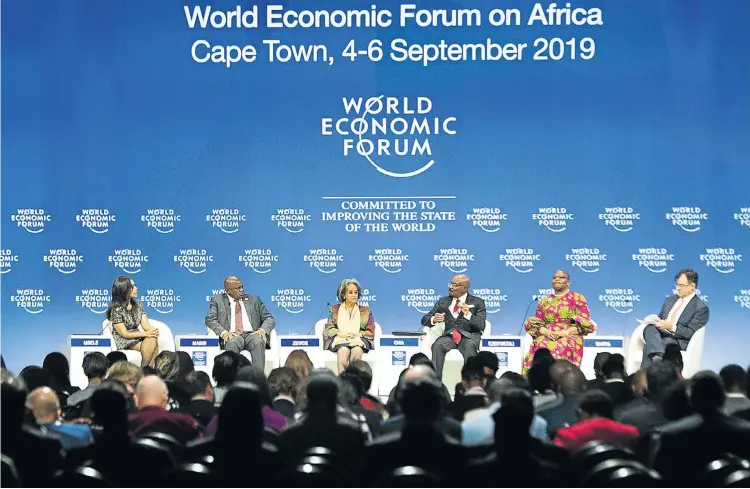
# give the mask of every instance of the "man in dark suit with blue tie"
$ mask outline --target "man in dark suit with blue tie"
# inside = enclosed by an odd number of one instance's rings
[[[698,282],[698,273],[691,269],[683,269],[675,276],[677,291],[677,295],[667,298],[659,315],[660,319],[653,324],[647,325],[643,332],[643,336],[645,343],[641,365],[641,369],[646,369],[655,361],[659,361],[663,356],[667,345],[671,343],[679,344],[681,350],[685,350],[691,338],[696,331],[706,325],[709,317],[709,310],[707,305],[696,293]]]
[[[270,335],[275,326],[275,320],[258,296],[244,294],[243,282],[238,277],[227,277],[224,282],[225,293],[213,296],[210,301],[209,311],[206,316],[205,325],[221,338],[225,350],[238,353],[245,349],[250,352],[252,364],[265,370],[265,349],[270,348]]]
[[[468,294],[470,280],[468,276],[461,274],[453,277],[449,285],[449,296],[440,298],[433,307],[422,319],[421,324],[427,327],[432,327],[440,323],[445,325],[443,335],[436,339],[432,346],[432,361],[435,366],[438,377],[442,378],[445,356],[451,349],[458,349],[463,356],[465,361],[478,353],[482,333],[485,327],[486,315],[485,302],[481,298]]]

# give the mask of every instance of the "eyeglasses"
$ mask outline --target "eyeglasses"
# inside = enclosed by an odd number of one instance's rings
[[[566,276],[553,276],[552,279],[555,280],[566,280],[569,278]]]
[[[465,284],[459,283],[449,282],[449,287],[463,287],[464,285]]]
[[[690,287],[688,286],[693,285],[689,283],[687,284],[682,284],[678,283],[677,282],[676,287],[681,288]]]

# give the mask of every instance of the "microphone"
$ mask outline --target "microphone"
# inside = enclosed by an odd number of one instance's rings
[[[537,295],[533,295],[531,300],[528,305],[523,318],[520,330],[517,334],[517,336],[522,334],[524,330],[524,327],[525,321],[528,315],[531,305],[539,300],[542,296]]]
[[[326,302],[326,307],[324,313],[318,316],[310,329],[307,334],[307,336],[310,336],[313,332],[315,328],[316,323],[321,319],[323,319],[323,315],[327,312],[329,307],[331,306],[331,302]]]

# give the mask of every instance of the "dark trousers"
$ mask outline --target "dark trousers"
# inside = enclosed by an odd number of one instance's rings
[[[457,346],[450,335],[443,335],[436,340],[432,346],[432,361],[435,366],[437,372],[438,378],[442,379],[443,368],[445,360],[445,355],[450,351],[457,348],[464,358],[464,363],[469,358],[478,354],[479,345],[478,341],[469,338],[463,337]]]
[[[250,352],[251,358],[251,364],[260,368],[265,372],[265,344],[260,335],[254,334],[251,332],[244,332],[239,336],[235,336],[229,339],[225,344],[225,350],[237,353],[239,354],[242,350],[246,350]]]
[[[680,344],[671,333],[662,330],[651,324],[645,327],[643,331],[643,338],[645,342],[641,366],[641,369],[647,369],[652,363],[652,356],[654,355],[663,356],[667,345],[671,343]]]

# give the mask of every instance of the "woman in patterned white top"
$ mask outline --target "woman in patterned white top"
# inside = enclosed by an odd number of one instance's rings
[[[117,350],[129,349],[139,351],[142,356],[141,366],[153,366],[153,361],[157,352],[159,330],[151,326],[144,311],[143,304],[135,299],[139,291],[132,279],[126,276],[120,276],[114,282],[112,288],[112,299],[109,307],[106,312],[106,316],[112,327],[112,333]]]

